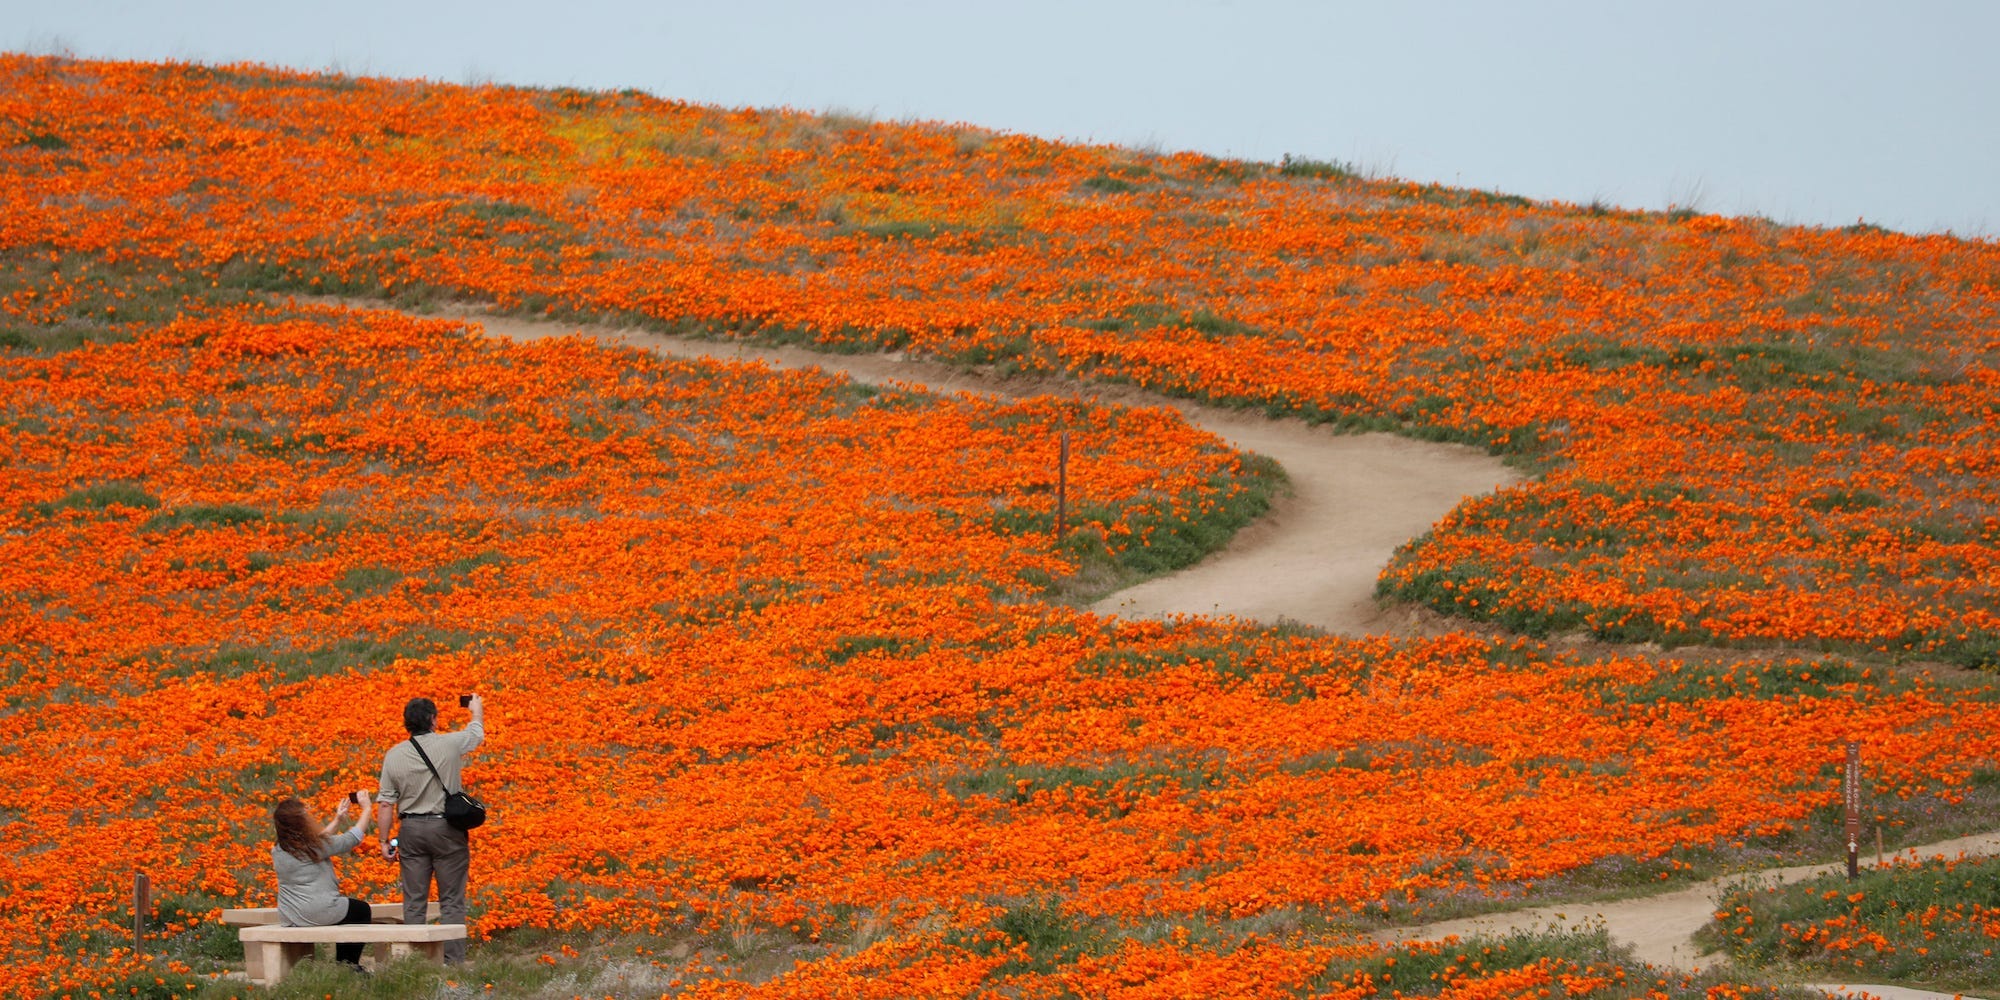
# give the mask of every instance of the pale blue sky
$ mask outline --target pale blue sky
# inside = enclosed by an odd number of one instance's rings
[[[255,62],[374,75],[644,90],[684,100],[967,122],[1002,130],[1275,161],[1284,154],[1351,161],[1371,172],[1578,202],[1596,199],[1636,208],[1679,206],[1829,226],[1864,220],[1904,230],[2000,236],[2000,1],[1934,0],[1774,2],[1534,0],[1519,3],[1265,0],[1019,0],[1009,3],[766,0],[423,3],[356,0],[337,4],[231,0],[0,0],[0,48],[91,57]]]

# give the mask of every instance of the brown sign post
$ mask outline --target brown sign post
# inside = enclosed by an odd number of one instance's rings
[[[1858,856],[1860,825],[1860,748],[1858,742],[1847,742],[1846,747],[1846,764],[1843,788],[1845,809],[1845,825],[1848,877],[1852,880],[1858,878]]]
[[[1054,532],[1054,539],[1059,542],[1066,533],[1067,467],[1069,458],[1069,437],[1066,429],[1060,432]]]
[[[149,876],[143,872],[135,874],[134,887],[133,918],[134,951],[143,953],[146,928],[146,917],[151,908],[151,889]]]

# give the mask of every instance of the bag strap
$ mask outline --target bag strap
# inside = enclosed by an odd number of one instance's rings
[[[455,793],[444,784],[440,774],[414,735],[409,740],[428,768],[439,783],[441,788],[448,796]]]

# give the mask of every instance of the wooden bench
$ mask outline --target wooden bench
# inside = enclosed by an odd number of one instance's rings
[[[280,924],[281,920],[276,907],[222,909],[220,919],[223,924],[239,928]],[[372,921],[377,924],[401,925],[403,917],[403,906],[401,901],[371,903]],[[262,965],[263,949],[245,942],[245,963],[247,976],[254,981],[263,981]],[[388,961],[389,945],[385,942],[375,944],[373,951],[376,962],[380,964]],[[432,900],[427,906],[426,920],[434,920],[440,916],[440,904]]]
[[[297,962],[312,955],[317,943],[361,943],[388,946],[390,961],[415,951],[440,962],[445,941],[465,939],[467,932],[465,924],[438,924],[406,925],[398,923],[380,923],[302,927],[268,924],[243,927],[238,933],[248,953],[254,948],[259,954],[250,973],[252,980],[267,986],[280,982]]]

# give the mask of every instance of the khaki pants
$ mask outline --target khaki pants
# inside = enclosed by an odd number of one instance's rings
[[[466,923],[465,893],[469,869],[469,842],[467,833],[450,827],[442,817],[410,816],[401,819],[398,844],[405,924],[425,923],[433,878],[436,884],[441,924]],[[443,959],[447,964],[456,965],[465,961],[466,942],[462,939],[444,942]]]

